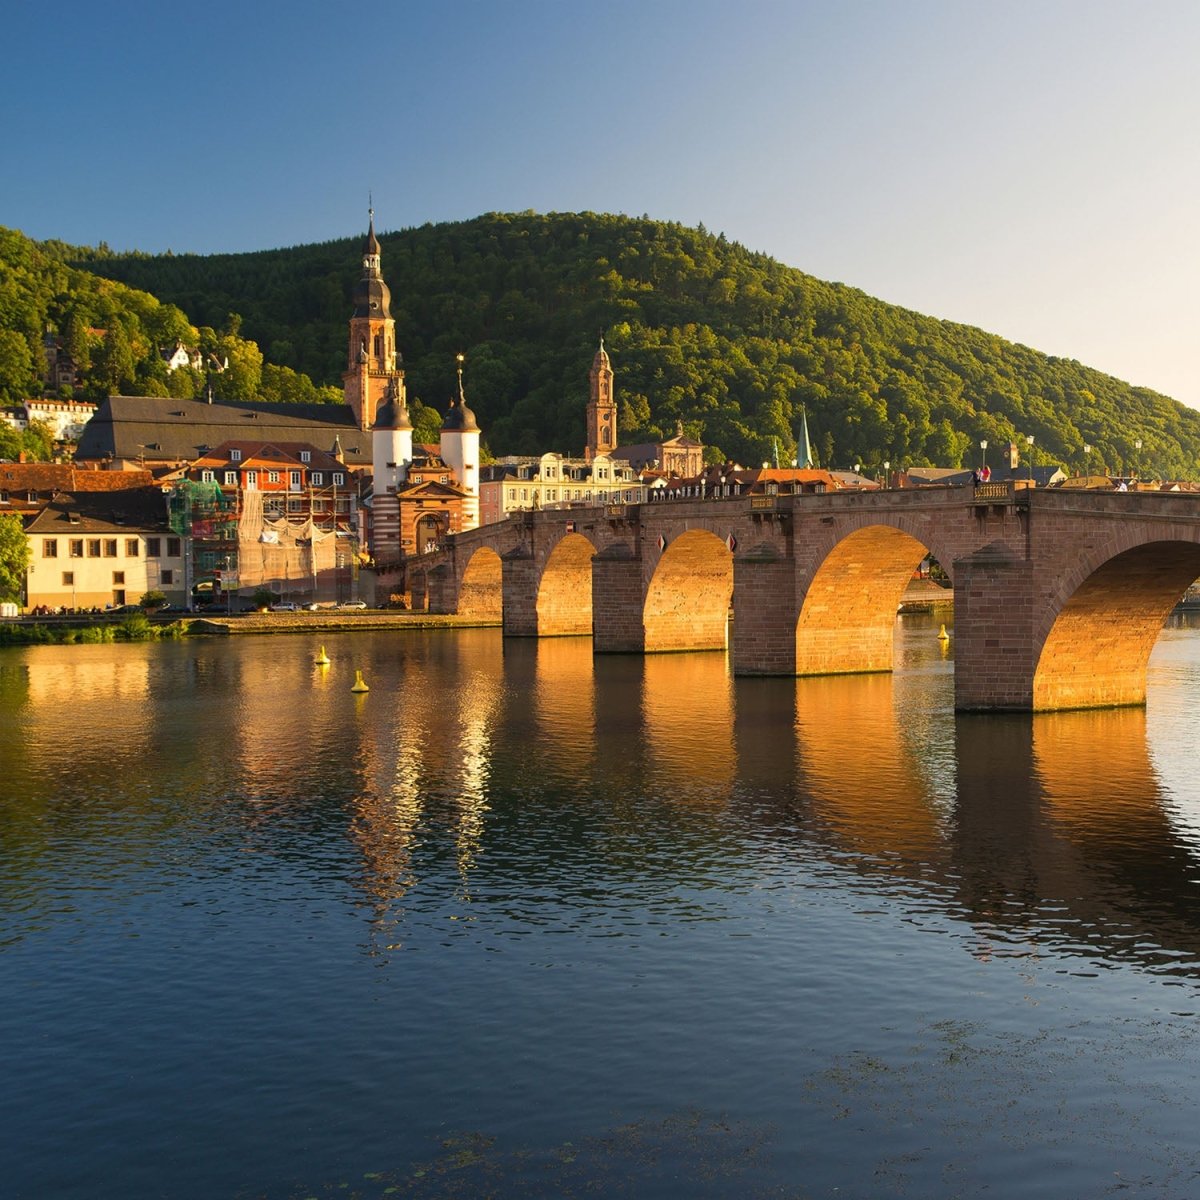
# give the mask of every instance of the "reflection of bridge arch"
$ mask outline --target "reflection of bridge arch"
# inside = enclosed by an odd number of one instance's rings
[[[464,571],[458,590],[457,612],[466,616],[499,620],[502,615],[502,563],[499,554],[491,548],[485,546],[477,549],[470,558]]]
[[[538,584],[536,606],[538,636],[590,635],[592,631],[592,580],[591,561],[596,549],[587,538],[575,532],[568,532],[553,548],[545,561]]]
[[[727,644],[728,618],[733,589],[733,557],[728,545],[716,534],[702,529],[693,529],[680,534],[666,547],[655,568],[647,589],[643,611],[644,649],[649,652],[713,649],[725,649]]]
[[[1035,628],[1035,646],[1040,646],[1033,681],[1033,709],[1040,710],[1145,703],[1146,666],[1169,613],[1193,581],[1200,576],[1200,545],[1190,542],[1149,542],[1112,552],[1110,546],[1080,562],[1061,582],[1056,603],[1048,604],[1039,628]]]
[[[796,674],[803,675],[860,673],[892,670],[895,620],[905,588],[928,551],[923,541],[892,525],[871,524],[858,529],[835,543],[821,561],[803,599],[796,627]]]

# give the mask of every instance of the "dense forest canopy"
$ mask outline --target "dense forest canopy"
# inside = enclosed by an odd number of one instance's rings
[[[822,466],[965,465],[978,461],[980,439],[996,448],[1034,436],[1033,461],[1192,478],[1200,461],[1200,412],[1071,361],[1044,355],[974,328],[929,318],[805,274],[701,229],[606,214],[488,214],[467,222],[424,226],[381,236],[383,263],[411,395],[441,411],[454,388],[455,353],[467,353],[467,395],[494,453],[580,452],[583,444],[588,371],[601,329],[613,359],[622,442],[648,441],[675,433],[678,423],[709,446],[709,458],[753,463],[792,456],[803,410]],[[24,242],[56,278],[44,314],[65,335],[77,309],[91,326],[117,319],[147,340],[176,336],[192,320],[200,342],[258,360],[258,392],[280,400],[332,395],[345,368],[350,293],[361,268],[361,236],[328,243],[238,255],[143,255]],[[34,343],[37,313],[10,324],[7,270],[0,282],[0,326]],[[224,389],[246,399],[254,363]],[[155,375],[151,365],[124,386]]]

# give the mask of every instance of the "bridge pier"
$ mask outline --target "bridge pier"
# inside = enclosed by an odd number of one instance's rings
[[[443,563],[436,566],[426,573],[425,580],[428,613],[445,615],[457,612],[458,593],[457,582],[453,566],[447,563]]]
[[[1011,710],[1026,711],[1033,709],[1033,684],[1038,652],[1033,629],[1034,607],[1034,562],[1014,556],[1002,543],[994,543],[954,562],[955,700],[955,708],[961,711]]]
[[[733,577],[732,670],[737,676],[796,675],[796,566],[794,558],[781,556],[768,546],[760,546],[746,554],[733,558]]]
[[[531,553],[522,545],[501,556],[503,606],[502,610],[503,635],[507,637],[538,637],[537,603],[539,579],[536,563]]]
[[[592,557],[592,591],[593,653],[642,653],[645,648],[643,566],[641,556],[635,556],[626,544],[618,544]]]

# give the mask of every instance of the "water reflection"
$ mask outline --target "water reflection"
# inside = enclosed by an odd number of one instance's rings
[[[68,842],[88,849],[74,867],[116,875],[175,852],[180,839],[235,836],[243,850],[305,853],[296,838],[318,839],[323,863],[341,854],[375,926],[374,947],[404,944],[415,890],[444,887],[452,864],[452,903],[461,914],[477,904],[481,879],[511,898],[539,877],[582,897],[599,876],[648,904],[671,872],[699,883],[710,901],[763,871],[821,862],[885,896],[970,926],[963,940],[976,954],[1058,953],[1195,972],[1200,954],[1200,798],[1186,746],[1200,688],[1200,639],[1188,629],[1168,630],[1153,663],[1150,708],[1021,716],[953,715],[950,670],[931,626],[902,632],[896,675],[733,681],[722,653],[593,658],[585,637],[506,642],[491,630],[406,638],[365,636],[332,645],[330,667],[314,666],[316,645],[303,638],[245,639],[155,647],[47,647],[9,653],[0,666],[4,764],[13,792],[4,812],[12,897],[33,877],[44,890],[54,885],[41,869]],[[361,664],[373,690],[354,698],[348,684]]]

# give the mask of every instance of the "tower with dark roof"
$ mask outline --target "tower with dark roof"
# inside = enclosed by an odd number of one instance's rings
[[[589,400],[587,408],[587,434],[586,457],[589,461],[597,454],[611,454],[617,443],[617,424],[616,409],[613,391],[613,373],[610,360],[602,336],[589,375]]]
[[[353,314],[350,321],[347,369],[343,374],[345,400],[354,413],[357,426],[365,432],[373,429],[378,408],[397,382],[403,396],[404,376],[395,347],[394,321],[390,312],[390,291],[382,276],[380,245],[374,231],[373,208],[369,210],[369,229],[362,250],[362,274],[355,286],[353,294]]]
[[[474,414],[467,405],[463,388],[463,354],[457,355],[458,397],[450,399],[447,414],[440,431],[440,457],[453,472],[458,482],[467,494],[464,499],[462,525],[463,530],[474,528],[479,524],[480,446],[480,430]]]

